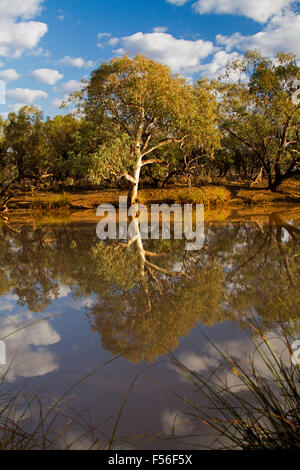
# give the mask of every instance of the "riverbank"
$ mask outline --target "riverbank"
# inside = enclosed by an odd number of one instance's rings
[[[247,188],[234,184],[222,186],[208,185],[200,188],[177,186],[166,188],[157,188],[141,189],[139,193],[139,198],[140,202],[146,205],[167,203],[172,204],[177,203],[181,204],[194,203],[203,204],[208,208],[224,208],[249,207],[265,205],[300,204],[300,181],[290,181],[280,187],[278,192],[274,193],[263,187]],[[119,197],[128,195],[126,190],[109,189],[107,190],[55,193],[57,192],[26,192],[18,191],[15,197],[11,202],[9,208],[9,214],[14,215],[24,213],[33,213],[55,211],[55,212],[88,211],[95,211],[100,204],[109,203],[117,206],[119,201]]]

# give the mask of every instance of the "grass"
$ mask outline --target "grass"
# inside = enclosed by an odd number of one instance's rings
[[[171,189],[166,193],[167,198],[167,202],[174,204],[202,204],[206,206],[218,206],[226,204],[230,197],[229,191],[224,188],[220,187],[212,187],[205,188],[189,188],[179,189],[175,191]]]
[[[64,193],[62,194],[51,194],[46,198],[42,198],[38,196],[33,196],[32,203],[32,209],[41,210],[64,209],[69,209],[70,207],[70,201],[68,197]]]
[[[188,407],[188,414],[211,428],[215,434],[214,448],[223,449],[260,450],[277,450],[281,449],[294,450],[300,450],[300,366],[294,366],[288,353],[289,360],[280,352],[275,350],[272,344],[272,340],[264,335],[258,327],[253,325],[256,336],[253,342],[253,348],[259,360],[259,364],[249,357],[248,367],[241,361],[237,361],[222,351],[215,345],[211,344],[225,365],[226,371],[236,378],[235,386],[228,386],[227,382],[221,379],[217,370],[211,370],[209,376],[200,374],[190,369],[175,359],[174,363],[184,377],[193,384],[195,392],[209,404],[205,407],[198,400],[180,397]],[[292,352],[286,334],[282,332],[287,351]]]

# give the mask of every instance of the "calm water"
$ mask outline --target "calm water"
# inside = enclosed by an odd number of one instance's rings
[[[261,321],[266,331],[273,330],[279,322],[299,318],[300,308],[299,290],[300,274],[299,240],[300,236],[300,210],[294,209],[261,215],[254,214],[206,223],[204,249],[187,253],[184,241],[144,241],[145,262],[135,243],[128,247],[121,243],[100,243],[96,236],[96,223],[16,223],[1,227],[0,256],[0,338],[5,338],[9,367],[7,378],[10,388],[25,383],[27,396],[39,395],[45,405],[58,398],[84,376],[83,381],[70,391],[62,404],[82,416],[104,441],[110,438],[119,409],[133,380],[137,378],[123,413],[117,433],[118,448],[190,448],[195,444],[206,445],[209,441],[208,430],[183,413],[185,407],[177,394],[193,393],[191,388],[169,361],[170,352],[198,373],[218,365],[219,359],[200,331],[238,359],[251,351],[247,319],[254,316]],[[81,434],[75,426],[66,432],[66,443],[70,443]],[[75,448],[88,447],[92,441],[91,436],[82,436],[75,444]],[[0,366],[1,375],[7,370],[7,366]],[[112,362],[95,371],[100,366],[114,358]]]

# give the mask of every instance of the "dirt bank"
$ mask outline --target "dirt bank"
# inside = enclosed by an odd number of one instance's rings
[[[223,206],[229,207],[246,206],[251,206],[271,204],[300,204],[300,181],[290,181],[279,188],[278,192],[274,193],[263,187],[259,187],[247,189],[236,184],[221,186],[217,186],[211,185],[200,188],[176,186],[162,189],[144,189],[140,190],[140,202],[147,205],[154,203],[199,203],[211,208]],[[128,195],[126,190],[100,190],[98,191],[84,191],[79,193],[69,192],[65,192],[61,194],[49,192],[17,192],[15,197],[10,204],[9,211],[11,213],[46,211],[52,210],[54,211],[95,210],[100,204],[107,203],[118,204],[119,197]]]

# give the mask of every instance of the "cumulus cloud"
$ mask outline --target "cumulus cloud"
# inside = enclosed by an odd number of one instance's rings
[[[15,69],[6,69],[8,70],[4,70],[0,71],[0,80],[2,80],[7,83],[8,82],[16,80],[20,78],[22,76],[18,74]]]
[[[60,108],[60,107],[62,104],[64,100],[64,99],[57,98],[53,100],[52,99],[51,106],[53,108]]]
[[[212,54],[216,50],[212,42],[201,40],[192,40],[178,39],[169,34],[160,32],[146,33],[139,32],[129,36],[120,38],[120,47],[116,52],[120,54],[128,53],[135,54],[140,53],[145,54],[156,60],[169,66],[173,72],[179,73],[185,75],[193,74],[201,69],[201,60]]]
[[[43,0],[1,0],[0,5],[0,56],[7,56],[18,57],[25,51],[31,50],[37,47],[38,43],[48,30],[47,24],[31,20],[40,13]]]
[[[52,69],[44,68],[40,68],[42,69],[37,69],[31,72],[31,76],[36,80],[42,83],[50,85],[54,85],[60,80],[63,78],[63,74],[56,70]]]
[[[236,49],[243,51],[256,48],[261,50],[263,54],[272,56],[278,51],[287,51],[295,53],[298,57],[300,54],[300,15],[293,12],[287,12],[286,14],[274,16],[263,30],[253,35],[245,36],[240,33],[236,33],[230,36],[217,35],[216,37],[218,44],[225,46],[227,51],[230,51]]]
[[[211,62],[204,64],[201,68],[201,70],[206,77],[213,79],[217,78],[225,73],[227,63],[230,61],[235,60],[240,56],[237,52],[227,53],[226,51],[220,50],[214,56]],[[237,76],[233,71],[230,78],[230,79],[234,81],[238,79],[242,77]]]
[[[295,0],[251,0],[251,2],[248,0],[198,0],[194,5],[194,9],[201,14],[209,13],[242,15],[251,18],[256,21],[261,22],[265,22],[274,15],[280,14],[284,9],[290,6]]]
[[[9,110],[14,113],[18,113],[20,109],[28,105],[25,103],[14,103],[16,104],[8,105]]]
[[[59,60],[59,64],[67,66],[70,66],[78,68],[90,68],[94,66],[95,64],[95,62],[91,60],[86,60],[81,57],[77,57],[77,58],[69,56],[66,56]]]
[[[59,87],[55,87],[54,90],[57,93],[64,93],[69,94],[81,89],[81,82],[76,80],[71,80],[62,84]]]
[[[21,103],[32,104],[36,101],[48,98],[48,94],[45,92],[41,90],[36,90],[20,88],[15,88],[17,89],[8,90],[7,93],[7,98],[10,100],[15,100]]]
[[[29,19],[39,14],[41,11],[43,0],[1,0],[0,7],[0,17],[3,19],[14,19],[20,17],[25,20]]]

